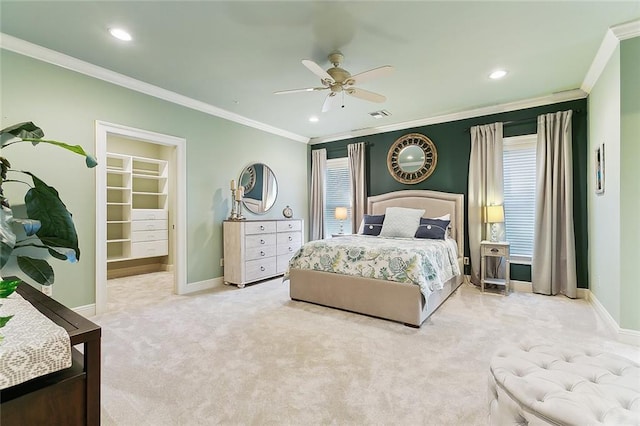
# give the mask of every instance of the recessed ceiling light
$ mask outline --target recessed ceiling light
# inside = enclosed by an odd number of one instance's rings
[[[109,31],[112,36],[120,40],[125,41],[130,41],[132,40],[132,36],[126,31],[120,28],[109,28]]]
[[[318,122],[319,120],[320,119],[316,116],[311,116],[309,119],[310,122]]]
[[[493,71],[488,77],[495,80],[500,79],[507,75],[507,71],[505,70],[495,70],[497,71]]]

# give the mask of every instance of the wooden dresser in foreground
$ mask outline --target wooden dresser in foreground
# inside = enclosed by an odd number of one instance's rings
[[[100,425],[101,328],[97,325],[25,283],[21,283],[16,291],[44,315],[68,332],[72,349],[73,365],[69,368],[51,373],[2,390],[0,394],[0,425]],[[72,346],[83,344],[83,354]]]
[[[303,238],[302,233],[303,221],[299,219],[287,219],[283,220],[258,220],[224,221],[223,225],[224,239],[224,284],[234,284],[241,288],[248,283],[262,280],[284,274],[291,258],[302,244]]]

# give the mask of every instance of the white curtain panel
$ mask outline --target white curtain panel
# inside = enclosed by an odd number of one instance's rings
[[[534,249],[532,271],[532,284],[533,292],[549,295],[563,294],[572,298],[577,297],[577,284],[573,211],[572,131],[572,110],[538,116],[537,129],[537,154],[536,205],[534,233]]]
[[[469,169],[468,194],[468,221],[469,245],[471,264],[471,282],[480,285],[480,242],[488,237],[487,225],[483,223],[483,210],[485,206],[493,204],[498,205],[503,205],[503,126],[501,122],[491,124],[475,126],[470,129],[471,135],[471,149]],[[498,233],[500,241],[504,239],[504,231],[501,225]],[[496,271],[495,267],[490,267],[487,271]],[[494,276],[490,272],[487,276]]]
[[[312,150],[312,171],[311,180],[310,203],[310,240],[318,240],[325,238],[324,219],[325,195],[325,189],[327,161],[326,149]]]
[[[352,232],[353,234],[357,233],[361,221],[366,211],[367,194],[365,170],[365,157],[366,143],[348,144],[348,156],[350,177],[351,189]]]

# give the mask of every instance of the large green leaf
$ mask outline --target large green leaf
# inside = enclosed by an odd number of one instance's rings
[[[8,322],[14,315],[9,315],[11,316],[6,316],[0,317],[0,328],[4,327]],[[2,336],[0,336],[0,338],[2,338]],[[1,342],[2,339],[0,339]]]
[[[22,139],[29,138],[36,138],[36,139],[44,137],[44,133],[41,128],[37,126],[32,122],[22,122],[24,123],[19,123],[1,130],[0,131],[0,135],[5,134],[10,134],[14,136]]]
[[[0,280],[0,298],[5,298],[12,294],[15,290],[20,282],[20,280]]]
[[[42,285],[50,285],[54,283],[54,272],[52,268],[48,263],[48,262],[42,259],[37,259],[25,256],[17,256],[17,263],[20,269],[28,276],[36,282]]]
[[[97,161],[95,157],[85,152],[83,148],[79,145],[70,145],[63,142],[56,141],[52,140],[46,140],[35,138],[22,137],[23,141],[29,141],[36,145],[40,143],[45,143],[61,147],[77,154],[84,156],[87,167],[92,168],[97,165]]]
[[[80,260],[80,251],[78,245],[78,238],[71,214],[67,209],[64,203],[61,201],[55,188],[49,186],[31,173],[25,172],[31,176],[34,183],[34,187],[30,189],[25,196],[25,202],[28,217],[40,221],[41,227],[36,234],[45,245],[51,247],[62,247],[71,249],[75,251],[75,259]]]
[[[0,270],[5,266],[14,248],[16,241],[16,236],[11,228],[10,224],[13,218],[11,209],[5,206],[0,206],[0,257]]]

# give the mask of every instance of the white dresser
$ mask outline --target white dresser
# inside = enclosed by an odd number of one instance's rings
[[[298,219],[291,219],[287,220],[263,220],[223,221],[224,245],[224,284],[234,284],[241,288],[246,284],[284,274],[288,265],[289,260],[302,244],[303,240],[302,233],[303,221]]]

